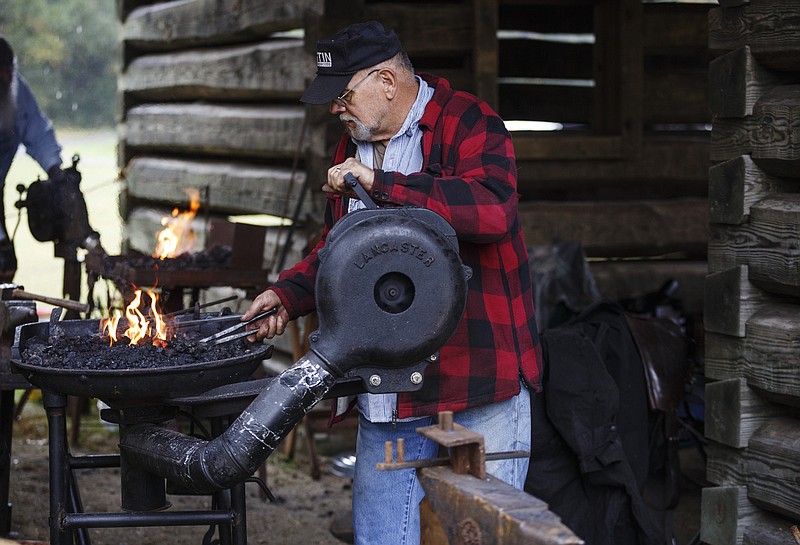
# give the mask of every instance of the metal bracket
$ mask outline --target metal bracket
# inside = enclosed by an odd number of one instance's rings
[[[444,457],[416,460],[406,462],[404,458],[404,439],[398,439],[396,445],[396,460],[393,455],[394,444],[388,440],[385,445],[385,462],[376,464],[378,470],[390,470],[431,467],[435,466],[450,465],[454,474],[468,474],[481,479],[486,479],[485,461],[489,461],[514,458],[529,457],[530,451],[510,451],[491,453],[485,453],[483,436],[454,422],[452,411],[444,411],[439,413],[439,424],[416,429],[418,433],[449,449],[449,457]]]

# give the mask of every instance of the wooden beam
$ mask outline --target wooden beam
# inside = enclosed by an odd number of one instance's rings
[[[750,134],[756,127],[752,115],[744,118],[714,118],[711,135],[710,160],[717,162],[726,161],[742,155],[750,154],[752,150],[750,139]]]
[[[748,220],[751,207],[771,194],[788,190],[797,184],[789,180],[769,175],[756,165],[749,155],[743,155],[712,166],[709,170],[709,191],[710,219],[711,223],[734,224],[741,224]]]
[[[705,261],[661,260],[639,260],[605,261],[591,260],[589,265],[599,291],[604,298],[616,300],[634,297],[657,290],[661,286],[668,280],[677,280],[680,287],[676,295],[687,313],[702,313],[704,308],[703,293],[704,280],[707,273],[707,265]]]
[[[766,197],[751,207],[750,225],[757,238],[758,248],[747,248],[751,281],[764,289],[778,293],[800,296],[800,258],[797,254],[797,241],[800,236],[800,194],[792,193],[783,193]]]
[[[138,156],[130,161],[124,172],[128,199],[164,203],[177,203],[185,201],[187,189],[196,189],[208,195],[208,202],[204,202],[203,206],[213,212],[243,214],[267,214],[283,217],[290,217],[295,209],[306,178],[305,170],[300,169],[293,176],[291,168],[270,166],[241,162],[216,162],[186,159],[176,159],[142,156]],[[312,212],[314,200],[307,194],[301,217],[314,213],[323,213],[321,208]]]
[[[455,543],[462,542],[462,535],[481,536],[479,542],[495,543],[507,545],[577,545],[584,542],[566,527],[555,514],[548,510],[545,503],[490,476],[484,480],[468,475],[455,474],[450,468],[431,467],[420,470],[418,474],[428,500],[450,542]]]
[[[708,135],[694,138],[674,138],[648,137],[643,140],[641,153],[636,157],[626,157],[622,160],[610,161],[597,158],[580,160],[559,160],[556,156],[546,160],[532,160],[521,156],[523,135],[514,133],[514,144],[517,155],[519,190],[524,199],[575,199],[590,200],[599,199],[661,198],[695,196],[705,196],[708,189],[709,147]],[[531,136],[531,145],[541,140]]]
[[[741,155],[750,153],[755,161],[768,173],[777,176],[800,177],[800,143],[791,135],[800,118],[800,85],[783,85],[775,88],[761,97],[753,107],[753,115],[737,120],[718,118],[714,122],[711,141],[711,158],[715,161],[724,161]]]
[[[776,517],[772,520],[752,524],[744,528],[743,541],[743,545],[784,545],[788,544],[793,545],[791,539],[796,541],[791,528],[796,524],[792,521]]]
[[[204,99],[228,102],[235,101],[251,101],[255,99],[292,99],[297,102],[315,70],[313,57],[304,51],[302,40],[276,40],[241,46],[210,48],[141,56],[132,61],[119,80],[119,89],[128,94],[128,100],[162,102]]]
[[[784,418],[775,418],[766,422],[750,440],[746,454],[747,466],[747,493],[749,498],[772,511],[782,514],[793,520],[800,518],[800,496],[797,491],[797,484],[800,479],[800,422],[794,419]]]
[[[557,134],[529,134],[519,133],[514,135],[514,146],[517,157],[526,160],[554,160],[619,159],[624,157],[622,137],[616,136],[604,136],[587,133]]]
[[[709,48],[717,55],[749,44],[753,55],[765,66],[780,71],[800,71],[800,58],[797,54],[797,45],[800,41],[800,26],[795,22],[800,15],[800,7],[795,0],[752,0],[749,4],[738,7],[719,7],[709,10]]]
[[[541,245],[563,240],[576,240],[581,242],[588,256],[608,257],[655,256],[678,251],[694,256],[704,256],[708,233],[708,206],[705,199],[676,199],[667,201],[647,201],[563,202],[533,202],[520,204],[519,211],[527,244]],[[680,223],[674,220],[680,216]]]
[[[746,462],[744,456],[745,449],[736,449],[718,443],[710,439],[706,445],[705,449],[707,457],[706,468],[706,478],[709,482],[719,486],[745,486],[747,478]]]
[[[753,285],[749,279],[749,267],[744,264],[720,271],[714,271],[705,278],[705,301],[704,322],[706,331],[724,334],[736,337],[744,337],[746,333],[746,322],[761,306],[768,303],[775,302],[779,299]]]
[[[766,171],[777,176],[800,177],[800,139],[795,136],[800,124],[800,85],[784,85],[775,88],[763,96],[754,106],[753,116],[757,129],[750,133],[753,159]]]
[[[232,159],[246,157],[271,158],[291,158],[298,152],[303,153],[306,147],[305,141],[300,142],[303,124],[304,110],[302,106],[250,106],[236,105],[226,106],[195,103],[197,104],[158,104],[138,106],[128,111],[125,139],[128,154],[137,149],[141,151],[155,150],[159,152],[212,154]]]
[[[373,19],[379,21],[388,28],[395,30],[404,48],[415,63],[417,57],[451,55],[457,54],[461,56],[471,50],[474,37],[472,11],[460,3],[446,3],[428,2],[416,4],[400,3],[378,3],[361,6],[347,1],[344,7],[334,12],[326,11],[325,16],[313,15],[308,18],[305,30],[307,46],[313,49],[319,39],[327,38],[353,22]]]
[[[783,224],[776,228],[769,217],[762,216],[754,221],[753,216],[754,206],[751,210],[751,223],[735,227],[730,227],[711,224],[711,237],[708,244],[709,272],[717,272],[745,264],[750,266],[749,278],[752,283],[765,290],[782,294],[794,295],[800,291],[798,285],[798,258],[791,244],[793,234],[786,238],[793,228],[792,224]],[[782,211],[770,198],[757,204],[765,215],[767,207],[772,207],[776,218],[783,214],[788,218],[792,211]]]
[[[622,152],[628,156],[636,156],[640,151],[643,126],[642,121],[643,72],[642,53],[643,49],[641,28],[643,7],[639,0],[617,0],[600,2],[595,5],[595,68],[594,72],[595,88],[593,130],[609,134],[619,134]]]
[[[143,51],[171,50],[202,45],[230,43],[263,39],[271,33],[303,27],[304,12],[322,13],[323,0],[294,0],[290,2],[265,2],[261,0],[173,0],[139,8],[130,13],[123,24],[121,40]]]
[[[704,4],[667,3],[643,3],[642,36],[645,55],[655,53],[677,55],[675,54],[703,55],[708,53],[708,11],[711,6]]]
[[[793,79],[791,74],[777,72],[766,69],[756,61],[752,54],[749,46],[744,46],[714,59],[710,64],[709,73],[709,104],[711,112],[714,116],[740,118],[753,114],[754,106],[758,100],[776,86],[791,83]]]
[[[493,109],[498,110],[499,104],[497,83],[498,69],[498,40],[497,36],[499,12],[498,0],[471,0],[473,16],[472,67],[475,94],[487,102]]]
[[[744,378],[710,382],[705,387],[705,436],[710,439],[733,448],[746,448],[755,431],[771,419],[788,413],[786,408],[769,402],[758,395],[748,386]]]
[[[741,377],[745,376],[747,363],[744,356],[746,339],[742,337],[715,333],[709,330],[705,322],[711,310],[707,308],[704,312],[705,340],[703,369],[706,378],[716,380],[722,380]]]
[[[779,396],[786,401],[793,401],[794,405],[800,406],[800,306],[791,304],[770,304],[762,307],[749,318],[746,325],[746,340],[745,344],[746,376],[749,385]]]
[[[742,486],[724,486],[702,489],[701,508],[701,542],[708,545],[741,545],[743,541],[743,535],[746,530],[763,521],[769,516],[752,504],[747,498],[746,488]]]
[[[647,98],[642,101],[642,123],[646,126],[651,126],[655,124],[702,124],[711,122],[711,118],[708,108],[708,76],[707,71],[697,72],[684,72],[679,69],[672,70],[668,68],[660,70],[645,70],[643,77],[643,96]]]

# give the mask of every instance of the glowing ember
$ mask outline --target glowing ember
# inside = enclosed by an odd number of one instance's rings
[[[133,300],[124,311],[128,327],[122,335],[128,338],[128,345],[136,345],[143,341],[158,346],[166,346],[168,338],[166,325],[157,307],[158,295],[150,291],[146,291],[151,300],[150,309],[151,318],[146,317],[140,309],[142,305],[142,290],[137,289]],[[101,334],[108,336],[110,346],[120,340],[117,333],[117,328],[121,315],[115,310],[114,315],[100,320],[100,326]]]
[[[191,188],[188,192],[190,197],[190,210],[180,212],[176,207],[172,212],[172,216],[162,218],[161,225],[165,228],[157,234],[158,241],[155,250],[152,256],[157,258],[164,259],[193,251],[196,238],[196,234],[190,225],[200,206],[200,192]]]

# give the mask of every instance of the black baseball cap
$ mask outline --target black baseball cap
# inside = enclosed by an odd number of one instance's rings
[[[351,25],[335,34],[332,38],[317,41],[316,62],[317,66],[316,76],[301,98],[302,102],[313,104],[325,104],[340,95],[355,73],[362,69],[373,66],[394,56],[402,50],[399,39],[393,30],[386,29],[376,20]]]

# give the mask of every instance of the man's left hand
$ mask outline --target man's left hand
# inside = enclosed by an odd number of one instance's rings
[[[322,186],[323,192],[344,194],[352,197],[356,195],[347,187],[344,179],[344,175],[351,172],[368,193],[371,192],[374,181],[374,172],[373,170],[354,158],[348,158],[342,163],[331,167],[328,171],[326,184]]]
[[[48,176],[51,181],[58,183],[62,183],[66,181],[66,174],[57,164],[48,170]]]

